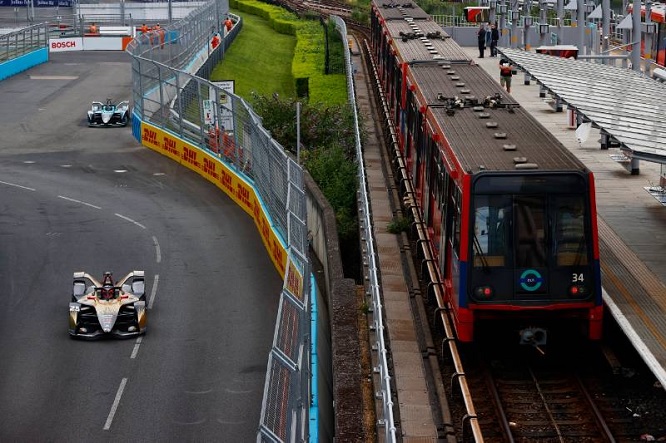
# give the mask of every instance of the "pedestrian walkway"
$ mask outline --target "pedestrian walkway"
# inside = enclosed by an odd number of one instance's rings
[[[414,286],[419,283],[409,278],[405,270],[411,262],[408,246],[402,243],[401,236],[388,232],[387,228],[397,215],[399,203],[395,199],[397,192],[385,184],[394,182],[390,166],[386,168],[385,149],[382,143],[381,123],[372,118],[374,107],[373,92],[366,81],[371,74],[367,73],[360,54],[363,50],[354,38],[351,48],[357,104],[363,117],[364,129],[367,135],[363,150],[373,223],[373,229],[378,256],[381,288],[384,306],[385,331],[371,331],[386,333],[390,343],[390,360],[392,364],[392,381],[395,391],[391,393],[396,424],[396,436],[403,442],[429,442],[444,441],[440,434],[446,431],[442,421],[442,399],[430,398],[436,384],[443,390],[439,373],[433,378],[432,362],[434,354],[431,344],[419,334],[414,309]],[[381,403],[383,399],[377,398],[377,419],[387,425]],[[377,441],[385,441],[383,433],[387,429],[379,427]],[[380,385],[376,379],[375,387]]]
[[[539,87],[533,80],[526,86],[524,75],[520,72],[513,79],[511,94],[518,103],[532,115],[586,165],[595,175],[600,245],[600,258],[605,301],[613,315],[653,372],[658,381],[666,388],[666,255],[663,251],[666,238],[666,208],[644,188],[659,186],[661,165],[644,161],[640,162],[640,175],[632,175],[619,163],[612,158],[620,153],[618,149],[600,150],[600,131],[593,129],[584,143],[578,143],[575,129],[570,126],[566,112],[556,112],[545,99],[539,97]],[[465,52],[478,64],[499,81],[499,58],[490,57],[478,58],[478,48],[468,47]]]

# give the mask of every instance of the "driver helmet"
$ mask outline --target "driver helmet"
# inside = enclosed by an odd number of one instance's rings
[[[111,286],[106,285],[102,288],[101,292],[102,298],[105,300],[110,300],[114,298],[114,288]]]
[[[109,300],[114,298],[114,284],[112,278],[112,272],[105,272],[103,279],[101,293],[102,299]]]

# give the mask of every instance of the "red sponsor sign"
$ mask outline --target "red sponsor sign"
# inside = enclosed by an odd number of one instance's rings
[[[77,51],[83,50],[82,38],[78,37],[73,38],[51,39],[49,41],[49,51],[52,52]]]

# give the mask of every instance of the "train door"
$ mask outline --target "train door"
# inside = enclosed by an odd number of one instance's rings
[[[460,224],[461,218],[461,193],[454,181],[446,171],[442,178],[442,191],[441,195],[442,209],[442,232],[440,244],[439,268],[444,281],[448,301],[457,302],[455,295],[458,288],[460,242],[461,228]]]
[[[393,76],[393,95],[389,103],[393,114],[393,119],[398,135],[400,148],[402,151],[403,156],[406,156],[405,146],[404,148],[403,129],[401,126],[401,94],[403,83],[402,73],[400,67],[400,63],[394,63]]]
[[[449,271],[453,297],[456,303],[460,306],[460,301],[457,296],[460,292],[460,268],[461,246],[462,216],[462,199],[463,195],[460,189],[454,184],[452,184],[451,221],[451,251]]]
[[[426,132],[424,139],[425,150],[424,161],[424,185],[423,208],[425,222],[431,234],[432,234],[434,207],[433,200],[433,191],[436,186],[437,168],[437,164],[435,160],[435,152],[434,150],[436,147],[431,135]]]
[[[428,181],[426,176],[430,162],[430,138],[427,133],[427,129],[425,124],[423,124],[423,114],[417,111],[417,103],[415,103],[414,126],[413,130],[414,138],[414,146],[416,154],[416,163],[415,168],[416,172],[415,181],[418,192],[419,204],[423,211],[424,216],[429,212],[427,207],[429,191],[428,186]]]
[[[426,129],[423,120],[423,114],[420,113],[418,104],[414,98],[411,109],[413,142],[412,150],[414,153],[414,163],[412,166],[412,175],[417,194],[417,196],[420,207],[425,209],[424,195],[428,195],[425,189],[425,169],[427,160],[426,147],[426,141],[427,137],[425,134]]]
[[[439,193],[439,179],[441,166],[437,144],[431,137],[430,140],[430,166],[428,169],[428,194],[427,207],[426,211],[428,215],[427,222],[430,235],[434,245],[439,241],[439,213],[437,203],[437,196]]]
[[[387,103],[389,104],[390,109],[394,109],[396,93],[396,88],[399,84],[396,83],[396,75],[399,76],[399,72],[396,72],[396,59],[391,54],[387,46],[385,52],[385,70],[384,74],[381,78],[383,79],[383,87],[385,90]]]
[[[415,134],[415,126],[417,123],[418,118],[417,105],[415,102],[415,97],[413,92],[407,89],[406,96],[406,110],[405,115],[406,121],[404,126],[406,135],[405,140],[405,144],[406,166],[410,176],[412,178],[418,197],[420,194],[421,190],[419,186],[417,174],[418,149],[417,140],[418,130]]]
[[[439,182],[438,204],[441,215],[440,226],[440,231],[441,233],[437,247],[439,252],[438,259],[438,267],[440,271],[440,276],[443,277],[446,275],[445,269],[449,261],[447,255],[447,240],[449,237],[450,223],[447,216],[449,206],[449,198],[448,194],[450,178],[446,169],[442,168],[440,173]]]

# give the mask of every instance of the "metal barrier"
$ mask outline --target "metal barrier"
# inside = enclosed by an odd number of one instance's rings
[[[353,69],[351,58],[349,51],[345,51],[345,61],[348,90],[348,102],[353,105],[356,143],[356,156],[358,167],[359,197],[359,212],[363,214],[359,222],[362,235],[361,236],[362,248],[365,252],[368,270],[368,289],[371,295],[373,315],[377,341],[372,348],[376,351],[379,364],[375,370],[379,372],[381,391],[377,393],[377,397],[382,399],[382,416],[377,423],[384,427],[384,441],[389,442],[397,441],[389,367],[387,356],[389,354],[384,337],[384,328],[383,309],[380,290],[378,255],[373,236],[368,184],[366,177],[361,138],[354,86]],[[345,22],[339,17],[331,16],[344,41],[348,41],[346,26]]]
[[[30,26],[4,35],[0,35],[0,62],[15,59],[24,55],[47,47],[48,39],[46,24],[39,24]]]
[[[135,137],[152,146],[159,146],[166,155],[187,164],[189,146],[181,152],[178,147],[166,146],[171,141],[143,140],[142,126],[157,127],[166,134],[165,138],[181,140],[204,153],[204,164],[212,157],[221,163],[225,169],[253,188],[261,202],[253,202],[238,189],[223,189],[253,216],[270,256],[284,275],[284,285],[281,295],[272,349],[269,358],[257,441],[302,441],[308,434],[310,398],[310,267],[307,256],[306,199],[302,168],[270,135],[261,124],[261,120],[243,99],[206,79],[242,26],[241,18],[233,15],[234,27],[214,49],[210,42],[214,31],[221,31],[221,18],[229,11],[226,0],[213,0],[194,11],[184,19],[165,26],[163,30],[138,36],[127,48],[132,57],[133,130]],[[283,247],[287,250],[286,265],[281,269],[283,259],[275,260]],[[221,172],[217,184],[224,188],[226,182]],[[274,231],[277,240],[272,241],[268,231]]]

